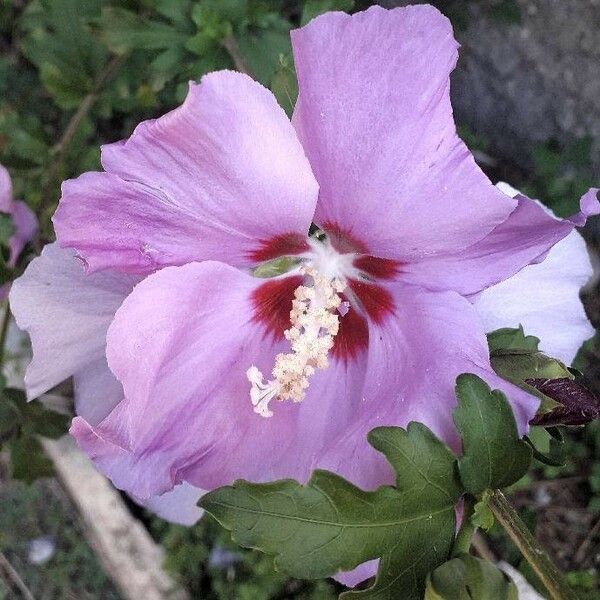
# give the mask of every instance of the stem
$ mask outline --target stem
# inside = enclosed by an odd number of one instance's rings
[[[2,368],[4,359],[6,339],[10,322],[11,313],[10,308],[8,302],[6,302],[4,316],[3,314],[2,323],[0,327],[0,371]]]
[[[452,550],[452,558],[453,558],[461,554],[468,554],[471,546],[471,540],[476,528],[472,523],[471,518],[473,514],[475,502],[474,497],[468,496],[464,498],[463,518],[462,523],[455,540]]]
[[[530,531],[521,519],[516,511],[508,501],[504,494],[499,490],[494,490],[491,495],[488,505],[499,524],[504,528],[508,535],[528,562],[549,593],[552,600],[578,600],[573,591],[569,587],[562,574],[547,554],[539,545]]]
[[[27,586],[23,581],[17,572],[2,552],[0,552],[0,573],[3,577],[9,586],[9,589],[16,587],[25,600],[36,600]]]
[[[251,70],[249,68],[246,61],[241,52],[234,36],[233,35],[229,35],[221,40],[221,46],[227,51],[231,58],[237,71],[252,76]]]

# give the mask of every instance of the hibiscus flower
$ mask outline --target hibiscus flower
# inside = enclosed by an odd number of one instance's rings
[[[184,105],[160,118],[141,123],[128,140],[102,147],[103,172],[88,173],[65,183],[54,221],[57,237],[14,286],[10,299],[17,323],[31,335],[34,356],[25,380],[31,397],[74,375],[77,415],[70,430],[79,444],[116,486],[168,516],[189,523],[200,514],[192,502],[201,492],[243,478],[259,482],[288,476],[304,482],[316,467],[331,469],[368,490],[393,480],[388,464],[365,441],[374,426],[423,422],[452,447],[458,444],[452,417],[455,378],[462,372],[475,373],[507,393],[522,434],[538,408],[538,400],[498,377],[490,366],[485,333],[493,328],[523,324],[527,332],[542,337],[542,349],[570,362],[582,340],[592,335],[576,293],[591,273],[583,242],[573,228],[599,209],[593,189],[582,200],[582,212],[570,221],[557,220],[535,201],[503,192],[489,182],[456,132],[449,95],[449,77],[458,57],[450,22],[431,6],[414,6],[386,11],[378,6],[354,15],[327,13],[291,34],[300,93],[291,123],[270,92],[244,74],[222,70],[191,84]]]

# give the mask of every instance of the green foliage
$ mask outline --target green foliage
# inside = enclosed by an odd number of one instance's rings
[[[37,600],[80,599],[122,600],[120,596],[104,572],[96,556],[85,540],[78,516],[59,485],[55,481],[43,479],[29,486],[19,481],[9,481],[2,479],[0,485],[0,549],[23,579]],[[44,538],[55,545],[54,554],[44,564],[33,564],[29,558],[29,542]],[[0,584],[0,598],[2,598],[2,584]],[[18,597],[10,595],[10,599]]]
[[[466,374],[458,377],[456,388],[458,406],[454,412],[454,419],[463,441],[463,457],[458,460],[460,476],[466,490],[475,495],[480,495],[485,489],[503,488],[515,483],[527,472],[531,459],[531,450],[526,443],[519,439],[517,428],[511,409],[504,395],[498,390],[492,391],[486,383],[474,375]]]
[[[275,571],[271,558],[256,552],[241,549],[231,543],[229,534],[211,516],[207,515],[192,528],[166,523],[154,517],[151,522],[151,530],[165,551],[166,559],[165,566],[182,582],[192,598],[201,598],[205,600],[229,600],[233,598],[244,600],[287,598],[293,597],[299,600],[333,600],[337,586],[332,582],[324,581],[310,582],[295,580]]]
[[[11,215],[6,213],[0,212],[0,245],[7,246],[10,238],[14,234],[15,230]]]
[[[544,379],[573,378],[571,371],[559,360],[549,357],[538,350],[539,339],[533,336],[526,336],[521,325],[518,329],[504,328],[488,334],[488,342],[492,366],[497,373],[503,377],[520,385],[528,379],[540,378]]]
[[[355,1],[353,0],[306,0],[301,18],[301,24],[303,25],[307,23],[315,17],[325,12],[332,11],[349,11],[354,7]]]
[[[12,478],[31,483],[41,477],[51,476],[53,473],[52,462],[46,457],[38,438],[40,436],[56,439],[66,433],[70,417],[47,409],[38,401],[28,402],[22,389],[4,388],[0,394],[0,443],[4,443],[10,451]]]
[[[591,137],[582,137],[562,147],[552,140],[540,145],[534,149],[533,154],[535,165],[531,176],[524,187],[524,191],[532,197],[539,198],[545,203],[560,217],[566,217],[570,216],[579,210],[579,199],[589,188],[597,184],[597,178],[593,177],[591,155],[592,141]]]
[[[473,514],[471,518],[471,521],[473,525],[486,531],[490,530],[493,526],[495,521],[494,516],[488,504],[489,500],[489,491],[486,490],[479,501],[475,504]]]
[[[534,395],[538,396],[542,401],[540,412],[548,412],[557,407],[558,403],[529,384],[526,380],[535,379],[551,379],[566,378],[573,379],[573,374],[563,363],[540,352],[538,348],[540,340],[534,336],[526,336],[521,325],[518,329],[504,328],[488,333],[488,341],[491,365],[497,374]]]
[[[234,538],[241,546],[258,548],[275,558],[276,567],[293,576],[304,578],[326,577],[342,570],[349,570],[367,560],[381,556],[380,568],[373,587],[361,592],[348,592],[347,597],[355,595],[367,598],[396,598],[400,592],[405,599],[420,598],[423,592],[422,583],[430,570],[445,560],[451,547],[455,528],[454,505],[460,493],[454,474],[454,456],[424,426],[414,423],[405,430],[398,428],[378,428],[369,435],[369,442],[386,456],[395,470],[397,488],[382,487],[373,492],[365,492],[334,474],[317,470],[305,487],[289,479],[262,485],[238,481],[234,485],[218,489],[204,496],[200,504],[231,532]]]
[[[518,600],[518,592],[516,586],[494,565],[490,561],[483,560],[464,554],[447,562],[436,569],[428,579],[425,600]]]

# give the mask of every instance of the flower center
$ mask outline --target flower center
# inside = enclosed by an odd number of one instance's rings
[[[328,269],[325,274],[314,265],[319,263],[318,256],[313,260],[300,268],[300,272],[305,278],[305,282],[295,289],[290,316],[291,327],[284,332],[284,336],[290,343],[292,350],[288,353],[281,353],[276,356],[271,380],[265,383],[262,372],[254,365],[248,369],[246,375],[251,384],[250,396],[255,412],[264,417],[273,416],[268,404],[274,399],[301,402],[304,398],[311,377],[317,369],[326,369],[328,365],[328,354],[334,343],[334,338],[339,330],[339,317],[342,301],[340,294],[346,287],[345,283]]]

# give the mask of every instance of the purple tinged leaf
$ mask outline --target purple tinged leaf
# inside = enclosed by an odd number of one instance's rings
[[[577,381],[567,378],[557,379],[527,379],[526,383],[557,402],[561,405],[546,413],[537,415],[529,422],[533,425],[546,426],[561,425],[582,425],[594,420],[600,418],[600,400],[592,392]]]

